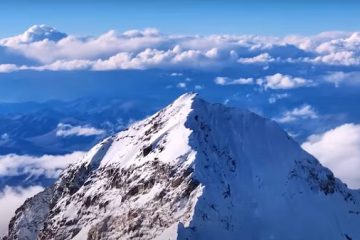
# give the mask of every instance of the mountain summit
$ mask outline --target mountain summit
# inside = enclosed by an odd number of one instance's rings
[[[270,239],[291,240],[316,239],[339,240],[360,239],[360,192],[349,189],[315,158],[306,152],[274,122],[263,118],[251,112],[205,102],[194,94],[184,94],[170,105],[145,120],[135,123],[126,130],[104,140],[92,148],[85,157],[67,168],[53,186],[27,200],[17,211],[10,224],[7,239],[192,239]]]

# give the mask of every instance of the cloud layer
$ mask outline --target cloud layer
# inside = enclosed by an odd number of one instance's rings
[[[4,236],[7,232],[9,223],[11,219],[15,214],[15,210],[23,204],[26,199],[35,195],[43,190],[43,187],[39,186],[34,186],[26,188],[16,187],[12,188],[7,186],[2,193],[0,192],[0,228],[0,237]]]
[[[313,36],[295,36],[277,37],[246,35],[218,35],[202,36],[166,35],[155,29],[131,30],[121,33],[111,30],[99,36],[89,37],[80,37],[68,35],[48,26],[42,25],[35,25],[22,34],[0,40],[0,59],[6,59],[0,61],[0,72],[8,72],[20,70],[53,70],[102,70],[159,68],[168,69],[176,68],[203,69],[211,70],[243,66],[256,66],[266,69],[270,66],[284,65],[325,66],[330,69],[338,67],[350,67],[355,71],[360,71],[360,33],[334,32],[328,32]],[[310,82],[301,76],[293,77],[282,75],[276,75],[271,78],[265,79],[265,86],[271,88],[286,87],[291,88],[298,85],[306,85]]]
[[[345,124],[320,134],[310,136],[306,142],[301,145],[307,151],[314,155],[321,163],[332,170],[336,176],[340,178],[352,188],[360,188],[360,124]]]
[[[25,174],[33,176],[37,176],[44,175],[49,178],[57,178],[61,171],[70,164],[82,158],[84,154],[83,152],[74,152],[74,153],[63,155],[44,155],[39,157],[26,155],[20,155],[12,154],[4,155],[0,156],[0,177],[5,176],[16,176]]]

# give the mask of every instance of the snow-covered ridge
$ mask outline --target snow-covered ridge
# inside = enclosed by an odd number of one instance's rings
[[[196,239],[303,239],[360,239],[360,215],[359,192],[350,190],[314,158],[303,150],[275,123],[248,111],[225,107],[220,104],[209,104],[193,94],[185,94],[170,105],[147,119],[134,124],[128,129],[106,139],[92,148],[84,158],[65,170],[55,185],[27,201],[17,212],[10,225],[8,239]]]

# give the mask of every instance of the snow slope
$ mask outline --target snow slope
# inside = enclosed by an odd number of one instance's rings
[[[326,168],[304,150],[273,122],[248,111],[225,107],[220,104],[209,104],[193,94],[185,94],[177,99],[174,103],[150,117],[134,124],[126,130],[106,139],[92,148],[85,157],[65,170],[54,186],[28,200],[17,212],[10,225],[8,239],[222,239],[295,239],[360,239],[360,198],[359,191],[350,190]]]

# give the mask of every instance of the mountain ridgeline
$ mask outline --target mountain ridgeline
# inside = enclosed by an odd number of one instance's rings
[[[107,138],[92,148],[85,157],[64,170],[57,182],[51,187],[29,199],[19,208],[10,223],[7,239],[89,239],[136,239],[181,240],[190,239],[205,240],[212,239],[295,240],[314,239],[341,240],[360,239],[360,192],[349,189],[315,158],[306,152],[274,122],[246,110],[230,108],[220,104],[210,104],[193,94],[184,94],[169,106],[142,121],[134,123],[127,129]]]

